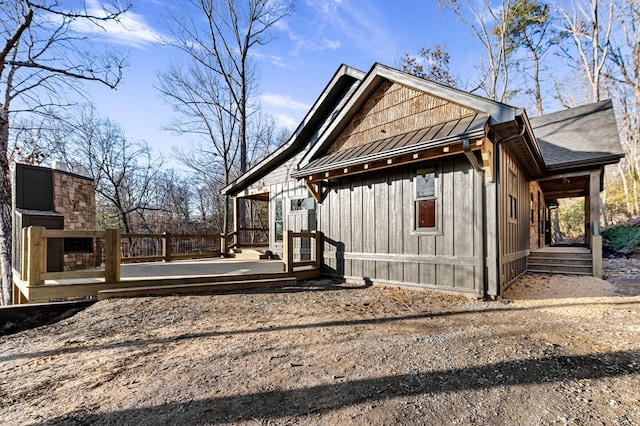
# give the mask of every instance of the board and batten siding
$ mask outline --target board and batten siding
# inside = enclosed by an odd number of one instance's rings
[[[437,290],[476,296],[484,295],[483,236],[483,174],[473,170],[464,156],[456,156],[429,163],[353,176],[330,182],[323,202],[317,206],[318,229],[324,234],[324,271],[351,280]],[[416,231],[414,214],[415,170],[432,166],[437,166],[438,227],[436,231]]]
[[[522,168],[511,153],[502,147],[500,157],[500,185],[501,209],[499,217],[500,223],[500,251],[501,257],[500,276],[501,290],[509,286],[517,277],[527,271],[527,257],[530,252],[530,235],[529,231],[530,213],[530,202],[529,182]],[[511,195],[516,197],[516,218],[510,216],[510,190],[509,185],[510,173],[515,174],[515,187],[511,191]]]

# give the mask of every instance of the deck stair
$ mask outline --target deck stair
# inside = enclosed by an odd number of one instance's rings
[[[270,259],[270,254],[269,250],[265,249],[255,248],[238,248],[234,250],[234,258],[242,260],[261,260]]]
[[[527,268],[528,272],[559,274],[588,275],[592,275],[593,272],[591,252],[586,248],[578,247],[564,248],[566,247],[548,247],[540,250],[532,251],[528,257],[528,263]]]

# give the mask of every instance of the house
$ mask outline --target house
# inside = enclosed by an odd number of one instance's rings
[[[353,281],[435,290],[475,297],[497,297],[517,277],[527,270],[530,255],[550,245],[549,211],[560,197],[585,197],[585,235],[589,274],[601,275],[600,203],[604,166],[617,163],[623,155],[611,102],[600,102],[530,119],[524,109],[516,108],[413,76],[376,63],[367,74],[342,64],[290,139],[263,161],[223,189],[223,193],[234,197],[237,205],[247,200],[269,203],[269,245],[272,252],[282,254],[283,231],[319,230],[323,235],[322,273]],[[236,215],[236,230],[243,228],[242,219]]]
[[[22,229],[32,226],[40,226],[50,229],[59,229],[83,231],[96,229],[96,218],[95,183],[92,178],[68,171],[65,163],[55,161],[52,168],[16,163],[13,169],[12,189],[13,203],[13,268],[17,271],[22,270],[19,266],[23,259],[22,246]],[[56,272],[80,270],[95,267],[98,259],[92,238],[52,238],[47,241],[47,272]]]

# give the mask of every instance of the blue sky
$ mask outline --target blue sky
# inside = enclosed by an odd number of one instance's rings
[[[254,53],[260,70],[259,93],[263,110],[275,117],[279,124],[294,129],[318,96],[340,64],[344,63],[367,72],[375,62],[396,66],[403,52],[415,53],[420,47],[446,43],[452,58],[452,69],[463,76],[465,67],[471,67],[478,57],[474,52],[477,48],[467,28],[455,19],[452,13],[436,7],[437,0],[405,0],[401,2],[385,0],[298,0],[295,12],[279,24],[273,33],[274,40],[266,46],[258,46]],[[169,32],[162,25],[164,9],[161,2],[152,0],[133,0],[134,5],[123,21],[123,27],[110,27],[106,35],[111,42],[125,46],[129,53],[129,66],[125,71],[124,80],[116,91],[94,85],[88,88],[89,96],[101,114],[121,124],[130,140],[145,140],[156,153],[170,154],[170,146],[189,144],[189,137],[178,137],[161,128],[170,122],[173,112],[160,96],[154,86],[157,82],[157,73],[165,69],[175,51],[156,42],[157,38]]]

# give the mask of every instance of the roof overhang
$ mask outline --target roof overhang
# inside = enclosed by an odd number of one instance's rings
[[[564,198],[583,197],[589,195],[590,176],[596,173],[599,177],[600,192],[603,186],[603,172],[602,168],[593,168],[587,170],[553,174],[550,175],[537,181],[547,200],[553,199]]]
[[[360,146],[341,151],[334,152],[314,160],[299,170],[292,173],[292,177],[303,178],[307,181],[315,182],[350,175],[368,172],[379,169],[392,167],[465,152],[465,139],[471,150],[481,150],[486,134],[488,117],[482,113],[469,116],[399,135],[382,139]]]

